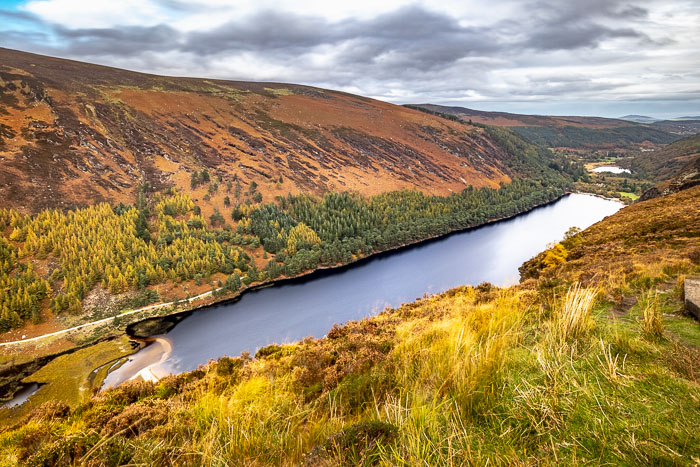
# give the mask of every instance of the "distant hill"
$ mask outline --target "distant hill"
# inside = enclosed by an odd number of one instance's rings
[[[631,166],[633,170],[648,176],[658,183],[642,195],[641,199],[644,200],[684,190],[700,184],[700,134],[698,134],[678,141],[658,151],[643,153],[633,159]]]
[[[686,165],[700,155],[700,135],[694,135],[677,141],[659,150],[641,153],[631,161],[629,168],[636,172],[646,176],[655,182],[659,182],[669,180],[675,176]]]
[[[658,121],[658,119],[647,116],[639,115],[628,115],[620,117],[620,119],[637,123],[647,123],[649,124]]]
[[[622,120],[650,125],[652,127],[665,132],[683,136],[687,136],[700,133],[700,116],[690,116],[666,119],[658,119],[651,117],[639,115],[628,115],[619,118]]]
[[[5,206],[31,213],[46,207],[64,208],[101,201],[133,203],[139,183],[149,182],[155,190],[173,186],[199,197],[207,196],[206,185],[196,189],[189,186],[193,172],[206,170],[224,183],[238,180],[245,188],[254,181],[267,201],[278,195],[335,191],[353,191],[368,195],[403,189],[417,189],[429,194],[444,195],[464,189],[467,185],[493,187],[524,174],[514,164],[509,148],[482,128],[454,122],[403,107],[355,95],[293,84],[244,82],[156,76],[0,48],[0,196]]]
[[[652,147],[659,147],[677,140],[679,136],[651,126],[623,120],[598,117],[525,115],[503,112],[493,112],[479,111],[462,107],[453,107],[430,104],[421,104],[416,106],[408,106],[422,108],[432,112],[453,115],[463,120],[490,125],[509,127],[516,132],[534,143],[553,148],[560,148],[576,150],[617,150],[621,151],[636,150],[641,146]]]
[[[680,119],[675,119],[663,120],[654,122],[651,126],[655,128],[666,132],[684,136],[688,136],[700,133],[700,118],[694,119],[688,119],[682,118]]]

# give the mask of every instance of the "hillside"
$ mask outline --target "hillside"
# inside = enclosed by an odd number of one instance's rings
[[[133,204],[139,185],[148,182],[157,192],[173,186],[199,199],[207,195],[207,184],[197,186],[192,175],[206,169],[213,179],[224,185],[239,182],[245,189],[254,181],[266,201],[277,195],[350,191],[371,195],[402,189],[417,189],[425,193],[444,195],[464,189],[467,185],[493,187],[524,174],[511,164],[512,155],[483,129],[446,120],[402,107],[350,94],[290,84],[238,82],[188,78],[160,77],[0,48],[0,162],[0,194],[5,206],[28,214],[46,208],[67,208],[104,202]],[[224,203],[222,194],[210,194],[212,206]],[[214,208],[202,206],[208,216]]]
[[[558,464],[693,465],[700,458],[699,415],[700,335],[697,323],[682,313],[681,287],[684,276],[700,272],[699,225],[700,186],[679,193],[630,206],[548,251],[550,259],[528,265],[540,277],[503,290],[486,284],[455,289],[331,330],[326,338],[263,348],[255,357],[222,358],[196,371],[149,382],[130,382],[102,393],[73,409],[59,400],[45,404],[0,435],[0,455],[7,464],[138,464],[371,465]]]
[[[555,199],[571,187],[571,175],[577,168],[547,150],[527,142],[506,129],[473,126],[362,97],[301,86],[160,77],[1,49],[0,181],[0,341],[9,342],[78,326],[156,302],[170,303],[215,290],[229,298],[249,286],[326,267],[346,264],[368,255],[515,214]]]
[[[479,111],[462,107],[454,107],[429,104],[420,104],[418,107],[434,112],[453,115],[462,120],[491,125],[508,127],[534,143],[549,147],[576,150],[607,150],[624,151],[645,146],[655,147],[670,143],[680,137],[671,133],[651,126],[623,120],[597,117],[527,115],[502,112]]]
[[[662,182],[670,179],[677,175],[680,170],[685,166],[690,163],[700,155],[700,133],[677,141],[659,150],[640,153],[628,164],[632,170],[645,176],[656,182]]]
[[[630,115],[626,115],[619,118],[619,119],[636,123],[643,123],[650,124],[658,121],[658,119],[651,117],[643,115],[636,115],[632,114]]]
[[[662,181],[653,187],[645,191],[640,198],[642,200],[648,200],[659,196],[663,196],[691,188],[700,184],[700,155],[696,155],[694,159],[690,161],[677,172],[675,176],[667,180]]]
[[[653,127],[663,131],[681,136],[691,136],[700,133],[700,118],[694,117],[690,117],[686,119],[677,119],[657,121],[651,124]]]

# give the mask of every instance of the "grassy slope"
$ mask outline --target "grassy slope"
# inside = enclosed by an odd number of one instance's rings
[[[668,180],[677,175],[679,171],[687,164],[700,157],[700,133],[677,141],[660,150],[642,153],[632,160],[631,167],[635,172],[639,172],[647,175],[656,182],[660,182]]]
[[[263,350],[257,358],[224,359],[191,373],[167,378],[158,384],[132,383],[102,394],[69,414],[58,404],[41,408],[22,423],[0,435],[0,451],[7,462],[38,462],[222,464],[363,464],[538,463],[691,464],[700,460],[700,435],[696,427],[700,416],[700,330],[697,322],[683,315],[678,284],[683,275],[700,272],[699,223],[700,187],[631,206],[565,243],[566,258],[546,266],[532,261],[527,269],[538,277],[512,289],[498,289],[487,286],[458,288],[331,331],[327,338]],[[573,280],[583,281],[584,288],[567,293]]]

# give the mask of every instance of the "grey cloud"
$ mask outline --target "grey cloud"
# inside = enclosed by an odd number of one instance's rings
[[[259,13],[254,16],[230,22],[219,27],[212,31],[190,33],[180,48],[184,50],[202,54],[216,54],[226,50],[243,51],[273,51],[283,49],[291,50],[318,46],[332,39],[327,22],[320,18],[300,16],[292,17],[288,14],[268,11]]]
[[[147,52],[172,50],[177,44],[180,39],[181,35],[178,31],[166,25],[146,26],[125,26],[118,28],[70,29],[59,26],[54,27],[55,33],[69,44],[64,48],[64,52],[81,55],[89,55],[102,54],[119,56],[124,55],[136,55]]]
[[[351,19],[333,23],[319,17],[295,16],[268,11],[259,13],[253,17],[231,22],[211,31],[190,34],[179,50],[203,54],[220,54],[224,52],[254,51],[265,54],[284,55],[304,54],[322,46],[336,47],[341,52],[338,59],[338,65],[370,64],[392,68],[405,68],[430,69],[452,63],[461,58],[474,53],[498,53],[498,46],[487,38],[490,32],[461,27],[456,20],[446,15],[430,12],[418,7],[406,7],[370,20]]]
[[[541,32],[534,33],[526,43],[527,46],[540,50],[557,50],[576,49],[586,47],[596,47],[604,40],[612,38],[635,38],[646,39],[646,36],[630,28],[624,28],[612,29],[593,23],[588,24],[576,24],[564,29],[557,29],[551,28],[545,29]]]
[[[555,25],[563,26],[583,22],[589,22],[610,19],[618,21],[645,19],[648,15],[648,9],[635,5],[623,0],[597,0],[575,1],[541,0],[534,0],[527,3],[526,9],[532,17],[537,18],[537,23],[548,26]]]
[[[567,2],[547,0],[537,0],[528,5],[528,10],[536,13],[524,18],[526,36],[524,46],[539,50],[570,50],[582,48],[594,48],[607,39],[618,38],[634,38],[649,42],[647,34],[628,26],[619,27],[620,23],[625,24],[646,18],[649,12],[644,8],[616,0],[590,0],[579,2]]]
[[[581,16],[581,7],[559,7],[539,1],[535,5],[549,13],[519,21],[505,21],[478,28],[460,26],[458,20],[442,13],[430,11],[418,6],[409,6],[365,20],[354,19],[332,22],[320,17],[297,15],[275,11],[261,11],[252,16],[238,19],[211,30],[182,33],[166,25],[144,27],[132,26],[104,29],[72,29],[50,24],[43,24],[63,45],[58,47],[62,53],[83,56],[106,54],[114,56],[132,56],[147,52],[170,50],[202,56],[249,52],[283,61],[309,53],[320,47],[330,46],[340,51],[337,58],[339,66],[363,65],[378,68],[385,67],[389,74],[401,69],[433,70],[452,64],[467,57],[484,56],[509,56],[528,48],[542,51],[596,46],[606,39],[621,37],[646,38],[643,34],[631,28],[612,28],[593,22],[592,17],[623,15],[639,16],[645,13],[639,8],[611,9],[608,3],[595,0],[588,16]],[[37,18],[25,13],[22,19],[40,22]],[[165,4],[178,6],[180,2],[163,0]]]
[[[4,17],[17,20],[33,22],[37,21],[37,18],[33,14],[20,11],[16,11],[3,9],[0,9],[0,17]]]

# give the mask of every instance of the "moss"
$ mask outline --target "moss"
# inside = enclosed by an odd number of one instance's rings
[[[317,465],[325,459],[331,459],[344,465],[357,465],[362,463],[369,465],[374,462],[379,462],[380,458],[376,452],[379,445],[387,445],[397,438],[398,431],[396,427],[388,423],[376,420],[355,423],[328,438],[322,445],[315,448],[305,456],[305,465]]]
[[[293,90],[286,88],[264,88],[264,90],[271,94],[275,96],[286,96],[295,94]]]
[[[95,369],[124,356],[132,353],[133,349],[126,336],[119,339],[104,341],[92,346],[58,357],[24,380],[24,382],[34,382],[42,384],[41,388],[25,403],[18,407],[11,409],[0,409],[2,424],[7,424],[15,422],[47,401],[62,401],[72,408],[89,398],[92,393],[93,388],[99,388],[103,381],[95,378],[91,381],[90,375]]]

